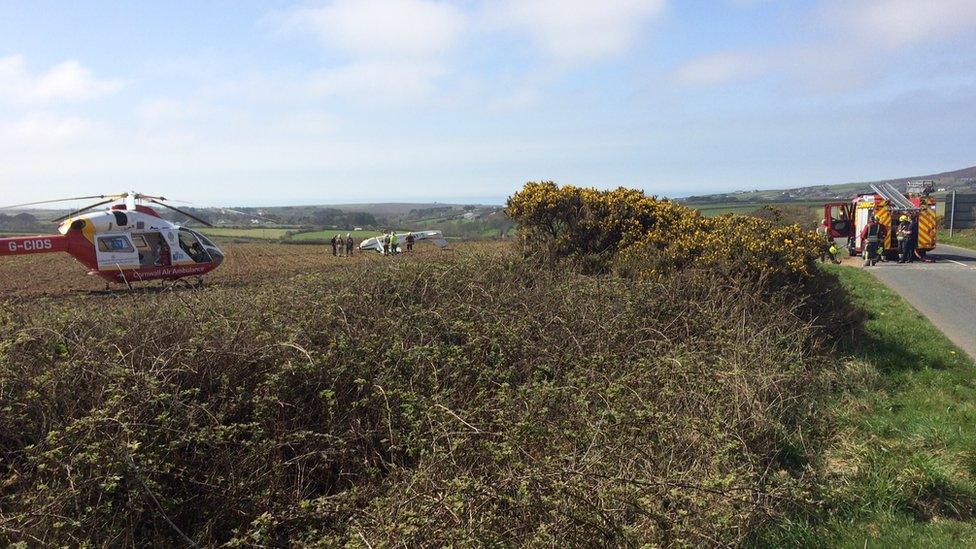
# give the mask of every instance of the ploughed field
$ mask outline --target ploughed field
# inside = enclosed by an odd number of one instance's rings
[[[343,268],[366,262],[390,262],[404,257],[383,257],[374,251],[362,252],[357,249],[352,257],[333,257],[330,245],[290,245],[256,242],[242,243],[218,239],[217,244],[226,255],[225,262],[215,271],[205,278],[205,284],[229,287],[243,287],[283,281],[295,276],[323,269]],[[87,268],[66,254],[49,254],[45,255],[11,257],[0,260],[0,299],[31,299],[43,297],[66,299],[105,291],[105,281],[98,276],[87,276]],[[418,244],[413,255],[426,258],[431,254],[442,259],[453,252],[439,250],[431,246]],[[162,283],[136,284],[137,293],[161,289],[166,286]],[[125,295],[124,286],[111,285],[116,295]],[[498,244],[485,243],[474,246],[490,247]]]

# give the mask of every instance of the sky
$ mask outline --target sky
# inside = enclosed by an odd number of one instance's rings
[[[634,187],[665,196],[850,182],[928,174],[976,165],[976,0],[435,0],[219,1],[0,1],[0,204],[132,190],[208,205],[282,205],[396,201],[501,202],[525,182],[543,180],[601,188]]]

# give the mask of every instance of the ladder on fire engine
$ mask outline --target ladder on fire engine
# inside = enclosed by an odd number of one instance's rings
[[[894,205],[896,211],[917,212],[921,209],[916,206],[894,187],[888,183],[881,183],[879,184],[872,184],[871,187],[877,194]]]

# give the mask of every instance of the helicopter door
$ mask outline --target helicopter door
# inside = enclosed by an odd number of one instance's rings
[[[140,263],[143,268],[170,266],[171,260],[168,247],[162,234],[158,232],[150,232],[141,234],[133,234],[131,238],[137,250]]]
[[[128,235],[124,234],[110,234],[97,236],[96,254],[99,271],[137,269],[140,267],[139,255]]]

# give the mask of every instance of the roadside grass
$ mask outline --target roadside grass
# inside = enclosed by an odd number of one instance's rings
[[[940,230],[937,235],[938,243],[943,244],[956,246],[971,249],[976,249],[976,230],[955,230],[951,238],[947,230]]]
[[[976,416],[976,372],[972,361],[916,310],[863,269],[829,265],[824,269],[837,276],[868,315],[865,332],[854,343],[847,369],[850,385],[834,409],[837,430],[825,450],[818,487],[820,510],[802,519],[786,519],[775,536],[762,535],[756,545],[784,545],[859,547],[929,547],[976,546]]]

